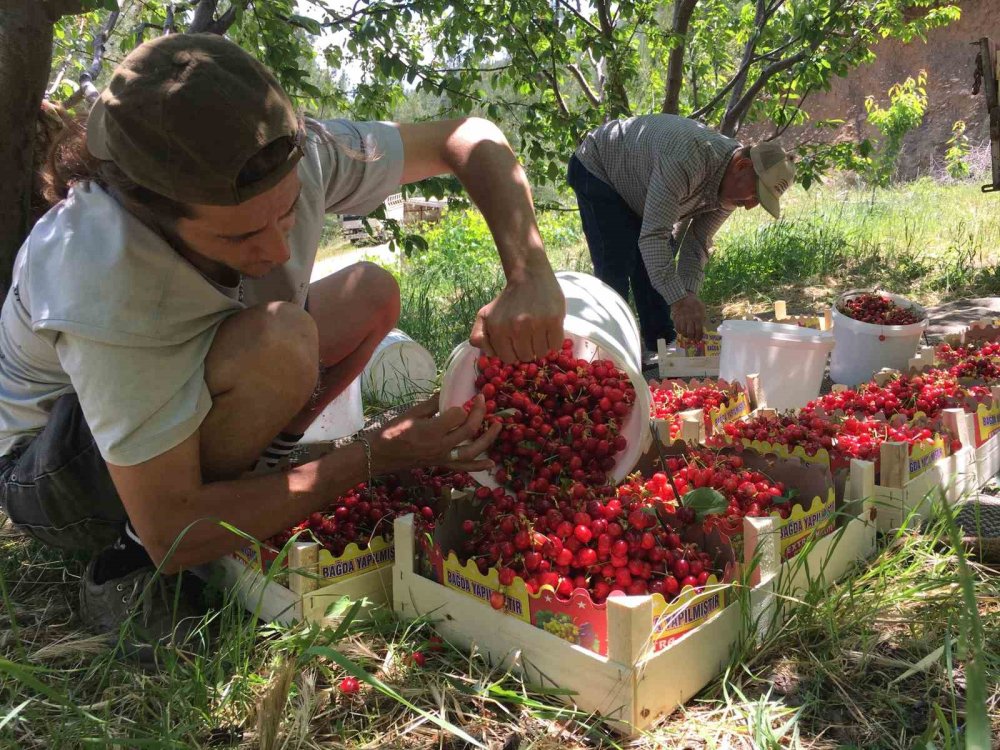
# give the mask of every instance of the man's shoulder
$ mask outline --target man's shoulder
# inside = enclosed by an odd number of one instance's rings
[[[30,308],[33,329],[72,333],[114,344],[154,345],[187,340],[192,320],[230,308],[230,301],[213,287],[159,235],[137,219],[98,186],[89,182],[74,188],[68,198],[39,220],[25,244],[14,278]]]

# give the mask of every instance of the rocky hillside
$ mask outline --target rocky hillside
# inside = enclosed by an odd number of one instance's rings
[[[941,172],[946,141],[950,138],[953,122],[964,119],[968,127],[967,136],[977,149],[980,161],[986,155],[982,147],[989,140],[984,96],[971,96],[977,48],[970,45],[985,35],[1000,43],[1000,0],[960,0],[962,20],[928,34],[927,42],[916,40],[907,44],[894,40],[884,41],[875,48],[876,60],[851,72],[848,77],[836,80],[830,91],[815,94],[807,100],[805,108],[813,120],[842,119],[845,123],[835,131],[805,126],[789,130],[781,139],[787,146],[804,141],[840,140],[878,135],[867,123],[864,101],[871,94],[883,105],[888,105],[887,89],[924,69],[927,73],[928,110],[921,127],[908,135],[900,162],[900,174],[904,177]],[[757,126],[743,128],[740,136],[747,141],[773,134],[773,128]]]

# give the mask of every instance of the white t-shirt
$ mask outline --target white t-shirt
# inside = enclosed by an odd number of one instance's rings
[[[305,302],[326,212],[362,215],[371,212],[399,187],[403,163],[403,144],[395,126],[378,122],[358,123],[339,120],[321,123],[333,139],[309,130],[305,152],[297,167],[302,185],[295,226],[289,237],[291,256],[286,264],[260,279],[245,279],[243,303],[230,291],[213,284],[175,250],[92,182],[78,186],[38,222],[16,257],[11,289],[0,314],[0,457],[25,444],[44,427],[54,401],[66,393],[77,392],[84,415],[105,461],[118,465],[135,465],[161,454],[183,441],[197,429],[213,404],[204,380],[204,362],[220,322],[245,307],[269,301]]]

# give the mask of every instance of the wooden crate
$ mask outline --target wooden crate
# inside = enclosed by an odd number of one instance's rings
[[[584,711],[600,714],[618,731],[629,734],[642,730],[689,700],[727,667],[734,647],[742,637],[752,638],[775,622],[777,614],[771,588],[777,571],[777,549],[771,519],[746,519],[744,544],[758,553],[760,564],[754,575],[754,585],[746,597],[729,604],[720,613],[661,650],[653,653],[650,641],[653,617],[651,596],[611,597],[607,604],[607,656],[603,656],[578,645],[572,644],[527,622],[496,611],[476,598],[439,584],[416,572],[414,525],[411,515],[395,520],[397,555],[394,571],[393,594],[395,612],[407,619],[429,616],[443,636],[460,645],[484,655],[493,663],[517,670],[531,684],[543,687],[557,686],[573,693],[563,698]],[[744,632],[745,623],[753,623],[753,632]]]
[[[286,569],[269,576],[233,557],[226,557],[196,569],[196,573],[205,580],[213,580],[231,591],[247,610],[255,613],[264,621],[288,624],[298,621],[323,621],[329,608],[343,597],[368,600],[368,607],[360,612],[363,617],[371,607],[390,605],[392,598],[392,566],[384,566],[329,585],[323,585],[318,568],[319,545],[313,542],[301,542],[290,545]]]
[[[875,477],[875,465],[871,462],[854,459],[851,463],[850,473],[834,531],[810,544],[795,557],[782,563],[774,590],[780,593],[787,604],[792,604],[801,593],[817,585],[825,589],[846,575],[856,563],[871,557],[875,553],[877,524]]]
[[[704,409],[692,409],[677,413],[680,423],[680,431],[678,439],[686,443],[699,444],[704,444],[713,431],[706,427]],[[745,392],[748,412],[739,419],[747,419],[757,413],[759,409],[763,407],[763,394],[760,388],[759,375],[755,373],[747,375]],[[668,445],[672,442],[670,438],[670,422],[664,419],[652,418],[651,422],[658,440],[663,445]],[[700,384],[695,379],[686,385],[696,386]]]
[[[690,378],[717,378],[719,374],[720,356],[682,356],[672,352],[668,347],[664,339],[658,339],[657,346],[659,375],[661,379]]]
[[[976,492],[980,485],[977,467],[978,453],[974,445],[974,430],[972,416],[961,409],[946,409],[942,416],[944,423],[958,436],[964,447],[956,453],[942,457],[925,466],[912,466],[907,444],[901,443],[883,443],[880,452],[880,471],[879,482],[875,487],[879,530],[886,531],[900,527],[913,510],[916,518],[927,518],[935,494],[939,488],[948,502],[956,502],[965,495]]]

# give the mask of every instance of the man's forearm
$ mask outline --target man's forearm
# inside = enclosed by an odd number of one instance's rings
[[[460,181],[484,216],[496,243],[507,280],[515,281],[537,268],[549,269],[549,264],[536,222],[530,187],[525,173],[501,131],[487,120],[472,118],[462,124],[449,139],[444,157],[449,167]]]
[[[222,521],[258,539],[264,539],[302,521],[311,513],[327,505],[350,488],[367,479],[367,461],[362,444],[356,443],[336,450],[316,460],[285,472],[203,484],[179,502],[168,522],[151,538],[145,533],[143,541],[155,562],[164,559],[175,539],[191,524],[163,568],[169,572],[211,561],[235,550],[247,542],[216,522]]]
[[[675,260],[672,247],[668,238],[664,237],[647,236],[640,237],[639,244],[641,258],[646,267],[651,283],[656,291],[665,299],[668,304],[672,304],[684,297],[687,293],[682,280],[678,275],[675,268]]]

